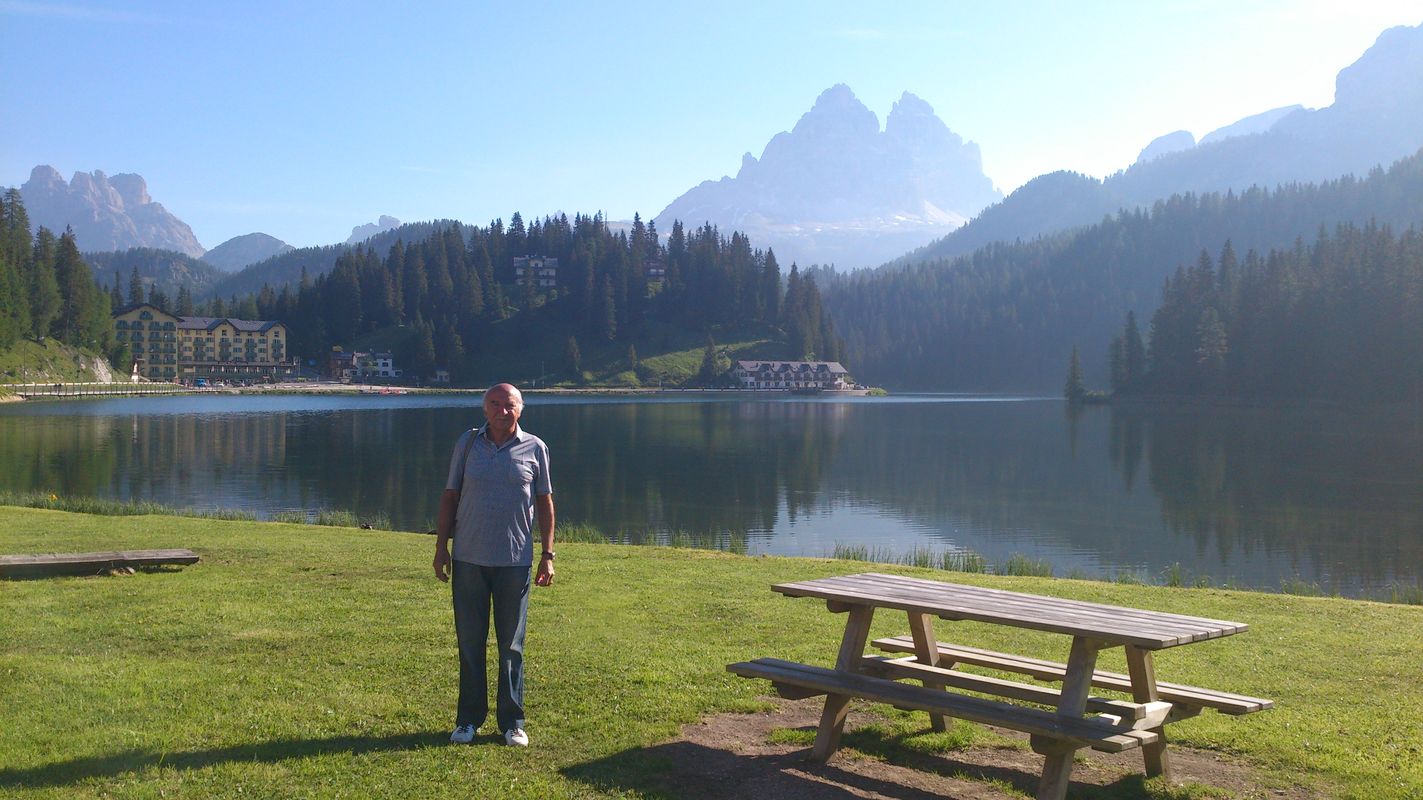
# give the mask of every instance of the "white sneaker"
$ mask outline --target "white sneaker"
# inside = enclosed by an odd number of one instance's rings
[[[456,727],[450,737],[451,744],[467,744],[473,741],[476,731],[475,726],[468,724],[464,724]]]
[[[527,733],[521,728],[514,728],[504,733],[505,745],[510,746],[527,747],[529,744],[529,738]]]

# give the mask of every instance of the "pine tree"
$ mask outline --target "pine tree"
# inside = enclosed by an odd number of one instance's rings
[[[715,341],[708,333],[707,340],[697,378],[702,385],[709,386],[715,381],[719,373],[718,366],[718,360]]]
[[[38,341],[49,335],[55,319],[59,314],[62,302],[59,283],[55,274],[56,244],[54,236],[47,228],[41,227],[36,232],[28,279],[30,307],[30,336]]]
[[[614,341],[617,337],[618,325],[615,295],[611,278],[605,274],[603,280],[602,297],[600,305],[600,325],[602,338],[608,341]]]
[[[58,239],[54,263],[55,278],[59,288],[61,300],[59,313],[50,327],[53,334],[62,341],[73,346],[90,347],[97,345],[96,336],[99,332],[92,330],[91,311],[95,301],[94,293],[96,289],[90,269],[79,252],[73,230],[68,228]]]
[[[185,284],[180,286],[177,298],[177,305],[175,313],[179,316],[194,316],[194,304],[190,289]]]
[[[156,307],[164,311],[168,311],[169,304],[167,295],[159,288],[157,283],[155,282],[149,285],[147,303]]]
[[[1075,404],[1081,403],[1086,398],[1086,393],[1078,349],[1075,343],[1072,349],[1064,390],[1064,396],[1070,403]]]
[[[137,305],[145,302],[144,291],[144,285],[138,270],[136,264],[131,271],[128,287],[128,305]]]
[[[1114,394],[1122,391],[1127,384],[1127,374],[1125,350],[1125,340],[1123,336],[1118,336],[1113,338],[1109,347],[1108,358],[1111,390]]]
[[[576,337],[569,336],[566,343],[564,355],[565,367],[572,376],[577,380],[581,381],[582,372],[581,353]]]
[[[28,303],[24,295],[22,278],[16,269],[12,267],[3,248],[0,248],[0,352],[12,346],[28,330]]]
[[[1124,343],[1125,386],[1130,387],[1137,386],[1145,377],[1147,361],[1146,352],[1138,326],[1134,311],[1128,311],[1123,335]]]
[[[1195,351],[1196,363],[1202,382],[1202,388],[1209,389],[1217,388],[1224,371],[1226,355],[1228,351],[1226,331],[1219,315],[1213,307],[1207,307],[1202,313],[1197,328],[1197,346]]]

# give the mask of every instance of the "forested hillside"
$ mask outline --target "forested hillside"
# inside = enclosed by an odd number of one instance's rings
[[[262,318],[281,319],[291,328],[291,350],[310,358],[324,358],[333,345],[348,346],[373,332],[404,327],[412,330],[407,351],[396,354],[410,373],[429,376],[436,366],[451,366],[457,383],[491,342],[531,353],[548,351],[554,341],[565,363],[547,365],[548,372],[576,378],[580,351],[617,343],[634,363],[639,342],[645,354],[660,343],[646,339],[652,327],[704,336],[722,326],[772,326],[784,334],[786,357],[813,356],[837,360],[841,346],[814,282],[801,277],[794,265],[785,283],[773,253],[753,249],[748,238],[736,232],[728,239],[710,225],[687,234],[677,222],[663,245],[655,228],[635,219],[631,232],[612,232],[599,217],[546,217],[527,226],[516,213],[507,227],[498,221],[486,227],[438,224],[427,238],[409,243],[397,238],[384,253],[358,246],[337,254],[331,272],[276,291],[269,286],[242,302]],[[555,286],[543,288],[517,283],[513,260],[527,254],[560,259]],[[220,298],[204,308],[212,314],[226,310]]]
[[[174,251],[149,248],[133,248],[128,250],[84,253],[84,258],[91,265],[96,280],[105,287],[111,287],[117,283],[125,292],[135,271],[146,290],[150,287],[170,296],[175,296],[184,287],[195,296],[207,296],[225,275],[220,269],[202,260]]]
[[[1289,185],[1271,191],[1255,188],[1239,193],[1172,196],[1148,209],[1120,213],[1086,228],[1028,242],[995,243],[958,258],[850,274],[814,270],[844,342],[859,379],[892,387],[963,390],[1014,389],[1058,390],[1074,342],[1080,346],[1089,383],[1106,385],[1108,375],[1102,356],[1129,309],[1145,319],[1155,310],[1164,279],[1179,265],[1193,263],[1201,251],[1218,252],[1228,239],[1240,253],[1290,246],[1299,236],[1311,241],[1322,226],[1375,221],[1400,229],[1423,220],[1423,156],[1423,152],[1360,179],[1348,177],[1316,185]]]
[[[224,276],[205,292],[194,291],[195,298],[218,297],[229,298],[258,292],[265,286],[279,287],[285,284],[295,284],[305,275],[313,279],[330,271],[340,256],[360,245],[337,244],[294,249],[248,266],[237,272]],[[440,228],[461,224],[453,220],[410,223],[372,236],[363,244],[368,248],[383,252],[399,239],[409,242],[425,238]]]
[[[19,192],[12,188],[0,196],[0,351],[7,350],[23,338],[38,340],[52,338],[70,346],[107,354],[111,346],[110,297],[95,282],[89,267],[79,252],[74,232],[67,229],[58,236],[42,226],[31,235],[29,219]]]
[[[1128,331],[1111,343],[1112,386],[1118,395],[1224,395],[1263,398],[1307,398],[1346,401],[1400,401],[1423,397],[1423,238],[1414,227],[1400,233],[1373,223],[1364,226],[1342,225],[1330,235],[1322,231],[1310,246],[1301,241],[1262,256],[1251,250],[1242,259],[1228,243],[1216,259],[1203,252],[1191,268],[1180,267],[1166,282],[1159,307],[1151,319],[1144,372],[1139,375],[1127,351],[1139,348]]]

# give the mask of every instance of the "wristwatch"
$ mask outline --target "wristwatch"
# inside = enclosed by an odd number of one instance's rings
[[[542,558],[545,558],[551,561],[555,560],[555,551],[542,551]]]

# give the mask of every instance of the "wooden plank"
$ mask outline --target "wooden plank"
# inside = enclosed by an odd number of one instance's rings
[[[106,570],[121,567],[137,567],[173,564],[184,565],[196,563],[200,560],[198,555],[189,549],[157,549],[151,550],[107,551],[100,552],[0,555],[0,578],[26,575],[97,574]]]
[[[1027,675],[1044,681],[1061,681],[1065,674],[1066,664],[969,647],[939,643],[940,658],[982,667]],[[1159,699],[1190,708],[1211,708],[1229,715],[1241,715],[1273,708],[1272,700],[1160,681],[1156,683]],[[1132,692],[1132,682],[1129,675],[1101,670],[1095,670],[1092,681],[1093,687],[1126,692]],[[889,652],[915,653],[915,643],[908,637],[888,637],[873,641],[875,648]]]
[[[838,748],[850,697],[846,694],[827,694],[811,756],[813,760],[824,762],[828,760]],[[847,672],[855,667],[863,655],[874,610],[873,606],[855,606],[850,609],[836,664],[836,671]]]
[[[812,582],[847,592],[886,595],[918,601],[944,602],[973,607],[989,607],[1006,613],[1027,614],[1068,624],[1093,625],[1110,628],[1114,626],[1153,631],[1165,635],[1194,637],[1204,630],[1229,629],[1232,633],[1247,629],[1244,624],[1124,607],[1114,606],[972,586],[967,586],[868,573]]]
[[[887,679],[811,666],[772,658],[729,664],[727,670],[738,675],[825,691],[831,696],[855,696],[904,708],[941,714],[984,724],[996,725],[1111,752],[1120,752],[1154,740],[1154,734],[1142,731],[1123,731],[1113,721],[1094,718],[1070,718],[1053,712],[902,683]]]
[[[1082,636],[1074,636],[1057,713],[1062,719],[1079,719],[1085,709],[1091,686],[1091,678],[1101,643]],[[1045,762],[1041,775],[1037,795],[1038,800],[1063,800],[1066,795],[1074,758],[1074,749],[1065,746],[1049,749],[1045,754]]]
[[[918,662],[931,668],[937,666],[939,658],[933,626],[933,616],[926,614],[910,612],[908,616]],[[943,715],[930,714],[931,731],[942,732],[948,729]],[[945,684],[933,676],[932,670],[923,681],[923,685],[930,688],[944,689]]]
[[[927,685],[931,677],[942,687],[951,687],[1011,699],[1056,707],[1061,699],[1061,692],[1054,688],[1005,680],[920,664],[912,658],[892,659],[880,656],[866,656],[861,663],[861,671],[868,674],[899,679],[906,678],[922,680]],[[1139,722],[1148,723],[1164,721],[1171,704],[1163,701],[1151,704],[1089,696],[1085,705],[1089,712],[1115,715],[1124,721],[1126,727],[1133,727]]]
[[[1130,644],[1151,650],[1231,635],[1247,629],[1244,624],[987,589],[869,573],[864,574],[773,585],[773,590],[793,597],[816,597],[829,601],[894,608],[910,612],[929,613],[946,619],[983,621],[1072,635],[1085,635],[1110,644]]]
[[[1129,646],[1125,648],[1134,699],[1139,702],[1151,702],[1159,700],[1159,692],[1156,681],[1153,656],[1150,652]],[[1170,760],[1166,750],[1167,742],[1163,728],[1157,728],[1158,741],[1142,748],[1145,772],[1148,777],[1163,776],[1170,782],[1171,778]]]
[[[1206,622],[1206,627],[1237,626],[1241,624],[1127,607],[1114,606],[972,586],[949,584],[890,576],[880,576],[872,573],[819,580],[822,585],[837,587],[849,593],[863,593],[894,596],[904,599],[977,603],[987,601],[997,608],[1036,615],[1075,624],[1088,624],[1149,626],[1152,630],[1179,635],[1194,635]],[[886,583],[881,577],[897,579]]]

